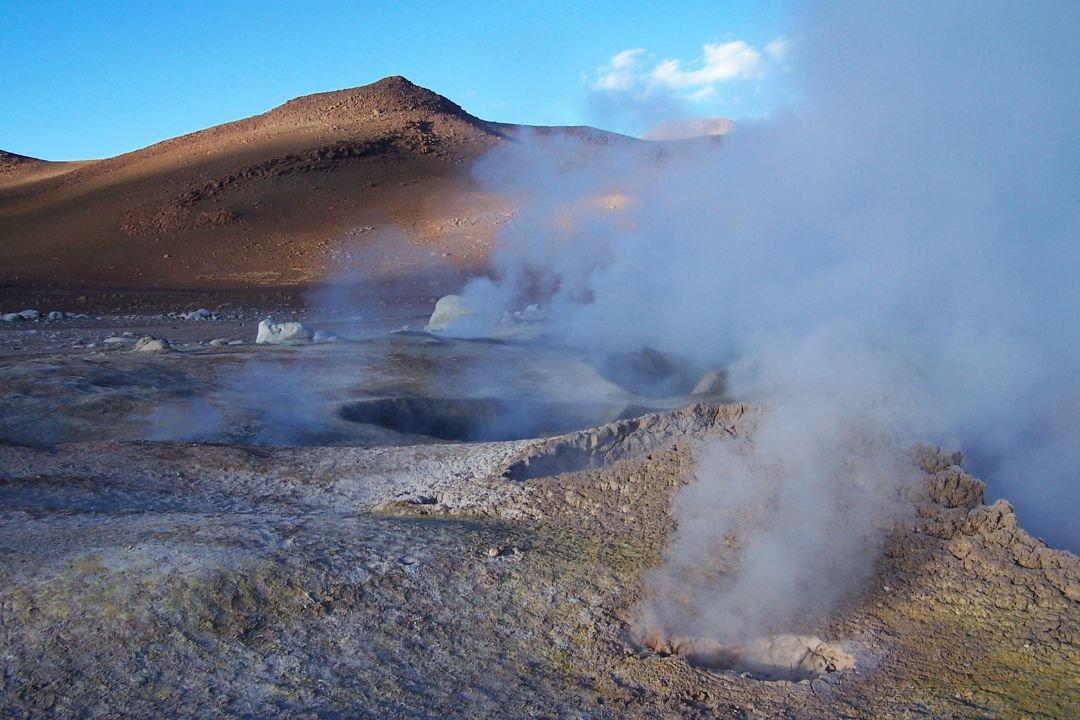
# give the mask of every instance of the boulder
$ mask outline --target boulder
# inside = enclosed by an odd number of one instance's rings
[[[18,314],[25,320],[36,320],[40,318],[40,312],[35,309],[27,309]]]
[[[462,296],[458,295],[448,295],[439,299],[436,304],[425,330],[429,332],[438,332],[447,330],[455,321],[474,315],[473,311],[469,308]]]
[[[167,339],[161,338],[157,338],[150,336],[144,336],[136,342],[133,349],[137,352],[166,352],[171,350],[171,346]]]
[[[265,319],[259,323],[256,340],[256,344],[296,344],[309,342],[313,336],[311,329],[299,322],[287,322],[277,323],[270,319]]]
[[[0,316],[0,321],[7,322],[13,322],[18,321],[23,319],[20,313],[6,313],[1,315]]]
[[[59,311],[53,311],[48,314],[47,319],[51,321],[63,320],[65,317],[64,313]]]
[[[207,320],[211,318],[211,312],[205,308],[201,308],[187,313],[183,316],[185,320]]]

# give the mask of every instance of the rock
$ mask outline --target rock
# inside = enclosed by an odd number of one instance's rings
[[[335,334],[331,332],[320,330],[316,330],[313,336],[313,342],[320,343],[337,342],[341,340],[341,338]]]
[[[39,319],[40,315],[39,311],[35,309],[27,309],[18,314],[25,320],[35,320]]]
[[[256,344],[291,344],[306,343],[312,339],[313,333],[308,327],[299,322],[290,322],[276,323],[271,319],[265,319],[259,323],[256,340]]]
[[[207,320],[211,318],[211,314],[209,310],[205,308],[201,308],[196,310],[189,312],[184,315],[184,320]]]
[[[722,369],[706,372],[699,380],[692,390],[690,395],[699,396],[697,395],[722,396],[725,392],[727,375],[726,371]]]
[[[47,319],[51,321],[63,320],[65,317],[64,313],[59,311],[53,311],[48,314]]]
[[[18,321],[23,319],[19,313],[8,313],[0,315],[0,319],[4,322],[13,322]]]
[[[228,343],[229,346],[237,346],[245,344],[243,340],[237,339],[233,340],[230,340]]]
[[[449,328],[452,323],[463,318],[473,316],[473,312],[467,305],[463,297],[459,295],[448,295],[439,299],[436,304],[425,330],[429,332],[435,332],[444,331]]]
[[[114,345],[123,344],[129,342],[129,339],[123,337],[117,336],[111,336],[103,339],[103,344],[110,345]]]
[[[139,352],[166,352],[171,350],[171,346],[167,339],[161,338],[157,338],[150,336],[144,336],[137,341],[134,346],[134,351]]]
[[[962,508],[971,511],[984,503],[985,484],[981,481],[965,472],[959,467],[951,466],[936,473],[928,480],[928,489],[931,499],[947,508]]]
[[[227,346],[231,341],[227,338],[216,338],[209,341],[209,345],[212,347],[216,347]]]

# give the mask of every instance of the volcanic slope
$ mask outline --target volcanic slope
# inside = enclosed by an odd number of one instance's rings
[[[484,264],[496,227],[513,213],[508,200],[483,192],[470,178],[471,163],[491,147],[521,133],[521,127],[482,121],[449,100],[398,76],[361,87],[300,97],[258,116],[210,128],[105,160],[65,163],[48,162],[4,152],[0,157],[0,284],[10,287],[241,288],[296,285],[313,282],[348,267],[377,275],[406,273],[423,258],[433,257],[457,270],[472,271]],[[547,132],[585,132],[598,138],[619,137],[588,129],[553,128]]]

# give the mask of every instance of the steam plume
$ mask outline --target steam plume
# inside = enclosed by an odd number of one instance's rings
[[[735,578],[691,586],[692,606],[682,616],[711,624],[711,634],[773,631],[830,606],[864,576],[882,528],[895,518],[892,500],[906,473],[895,460],[900,449],[923,440],[961,448],[992,494],[1014,501],[1023,524],[1055,545],[1080,550],[1078,470],[1080,462],[1080,208],[1080,109],[1074,76],[1080,57],[1070,30],[1078,26],[1080,11],[1073,3],[836,3],[823,3],[799,18],[793,57],[803,103],[766,124],[742,127],[719,144],[702,142],[663,150],[538,138],[497,149],[478,170],[478,179],[518,193],[523,206],[493,263],[493,279],[477,280],[464,290],[467,302],[492,319],[530,295],[547,294],[553,325],[566,342],[612,349],[663,348],[708,365],[730,366],[732,394],[766,403],[770,410],[751,448],[706,450],[699,485],[686,490],[673,554],[693,565],[694,553],[722,544],[730,525],[722,516],[735,497],[760,508],[761,534],[748,539]],[[747,603],[747,597],[799,597],[799,603]],[[673,559],[667,575],[688,575]]]

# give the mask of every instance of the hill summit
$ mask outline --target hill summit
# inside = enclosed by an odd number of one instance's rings
[[[468,121],[478,123],[482,122],[445,97],[413,83],[403,76],[390,76],[370,84],[354,88],[313,94],[293,99],[270,111],[266,116],[276,116],[310,122],[322,120],[357,120],[380,116],[387,113],[436,114],[450,115]]]

